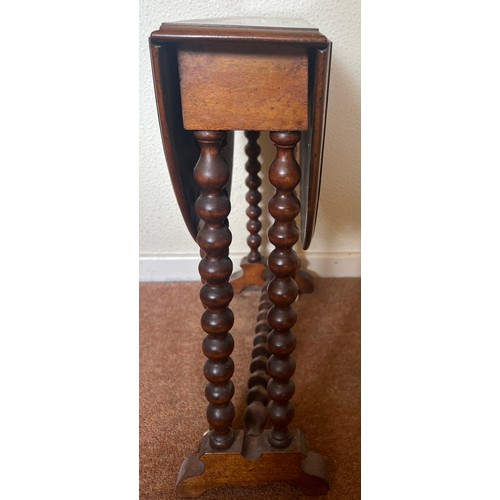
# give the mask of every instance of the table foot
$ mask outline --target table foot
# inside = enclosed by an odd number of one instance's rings
[[[245,436],[244,431],[238,431],[234,443],[227,450],[214,450],[210,447],[206,434],[202,440],[199,453],[190,456],[184,460],[180,470],[176,486],[176,496],[182,498],[195,498],[209,490],[228,485],[238,487],[252,487],[275,483],[287,483],[297,488],[305,495],[326,495],[329,489],[325,457],[313,452],[308,452],[305,434],[299,430],[292,431],[293,439],[289,447],[281,449],[273,448],[268,441],[269,430],[265,430],[260,436]],[[250,447],[244,445],[247,440],[253,440],[251,448],[258,448],[259,458],[250,460],[245,455],[245,450]]]
[[[231,277],[231,283],[233,287],[234,293],[239,293],[248,288],[254,286],[260,288],[266,282],[265,275],[267,268],[265,260],[253,263],[249,262],[247,257],[244,257],[241,262],[240,265],[242,269],[236,273]]]

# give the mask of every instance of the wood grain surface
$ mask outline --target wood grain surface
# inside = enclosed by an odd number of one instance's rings
[[[245,442],[246,437],[242,431],[238,432],[233,446],[223,452],[217,452],[210,449],[205,435],[200,448],[200,453],[189,457],[184,461],[179,474],[176,491],[177,497],[188,498],[198,497],[208,490],[226,485],[253,486],[277,482],[282,483],[287,483],[299,489],[305,495],[325,495],[329,489],[329,482],[324,457],[316,453],[308,452],[305,435],[299,430],[295,430],[290,446],[283,450],[277,450],[272,448],[267,444],[269,431],[264,431],[262,435],[256,437],[260,442],[261,454],[258,460],[249,460],[244,456]]]
[[[203,46],[192,43],[188,45],[180,44],[178,54],[184,128],[191,130],[308,130],[308,60],[306,50],[302,48],[283,47],[277,52],[270,47],[220,46]]]
[[[151,35],[152,40],[157,43],[191,41],[230,43],[238,42],[251,44],[253,47],[257,44],[291,44],[309,47],[324,47],[328,42],[327,38],[315,28],[307,29],[269,27],[239,26],[203,25],[183,23],[163,23],[159,30],[154,31]]]

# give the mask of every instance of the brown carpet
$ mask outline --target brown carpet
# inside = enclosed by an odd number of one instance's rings
[[[142,283],[140,287],[140,496],[142,500],[174,499],[175,484],[179,468],[185,456],[195,452],[201,437],[206,429],[203,366],[205,359],[201,351],[201,342],[204,335],[198,321],[203,309],[198,297],[199,283]],[[297,348],[294,354],[297,364],[295,376],[296,392],[294,398],[296,413],[292,427],[302,429],[307,435],[309,449],[326,456],[333,481],[328,498],[339,500],[357,500],[361,496],[360,469],[360,279],[315,279],[315,293],[303,295],[295,305],[299,317],[294,330],[297,337]],[[233,400],[236,410],[235,428],[241,428],[246,386],[259,296],[259,292],[245,292],[234,297],[231,306],[236,319],[232,332],[235,339],[235,349],[232,356],[236,367],[234,378],[236,392]],[[295,489],[287,485],[275,484],[252,489],[226,487],[203,494],[202,499],[280,499],[313,498],[300,496]]]

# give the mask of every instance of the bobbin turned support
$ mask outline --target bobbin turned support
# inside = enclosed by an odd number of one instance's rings
[[[234,274],[230,281],[236,294],[251,286],[262,286],[265,282],[266,263],[259,250],[262,240],[259,233],[261,229],[262,225],[260,218],[262,210],[258,204],[261,202],[262,196],[259,190],[261,183],[259,175],[261,168],[259,157],[261,149],[258,143],[260,132],[256,131],[245,131],[245,135],[247,139],[247,143],[245,147],[245,152],[248,158],[245,167],[248,175],[244,181],[248,189],[246,196],[246,200],[248,204],[246,211],[248,217],[247,228],[249,235],[247,238],[247,243],[250,249],[249,253],[240,261],[241,271]]]
[[[300,132],[271,132],[270,136],[277,149],[277,155],[269,170],[269,178],[276,191],[269,203],[269,211],[275,220],[269,231],[269,240],[275,247],[268,259],[269,270],[275,275],[268,287],[268,295],[273,306],[269,311],[267,319],[271,328],[268,339],[268,347],[271,353],[267,367],[271,379],[267,388],[271,401],[268,406],[268,414],[273,426],[269,438],[272,445],[279,448],[285,448],[291,443],[292,435],[288,427],[294,416],[294,406],[291,399],[295,391],[295,386],[291,378],[295,370],[295,361],[291,355],[295,348],[296,342],[295,336],[291,329],[296,321],[296,314],[292,304],[297,297],[298,289],[293,277],[298,267],[298,257],[292,248],[298,240],[298,230],[294,220],[300,210],[300,203],[293,191],[300,181],[300,168],[294,157],[294,148],[300,138]]]
[[[230,242],[230,233],[225,221],[230,209],[222,188],[226,179],[219,148],[224,132],[195,132],[201,146],[201,155],[195,171],[195,177],[202,188],[202,194],[197,203],[197,209],[205,224],[198,238],[205,254],[199,268],[205,280],[200,296],[206,308],[202,325],[208,335],[204,342],[204,351],[208,358],[204,373],[209,381],[206,393],[210,404],[207,413],[212,430],[203,437],[198,453],[185,458],[180,470],[176,487],[177,497],[190,498],[202,495],[205,491],[227,485],[247,487],[275,483],[286,483],[298,488],[304,495],[324,495],[330,489],[325,459],[321,455],[307,450],[306,437],[302,431],[287,427],[293,416],[293,405],[291,401],[295,388],[291,377],[295,369],[295,363],[291,355],[295,347],[295,337],[291,329],[297,319],[292,304],[298,293],[293,277],[298,265],[298,259],[292,248],[299,236],[294,220],[301,206],[293,191],[300,179],[300,169],[292,152],[300,137],[299,132],[272,132],[271,137],[277,148],[276,157],[270,168],[269,178],[276,191],[269,203],[269,210],[275,221],[269,231],[270,241],[276,246],[269,258],[269,265],[273,275],[269,284],[263,287],[257,320],[245,417],[245,430],[232,431],[230,418],[215,420],[210,405],[224,408],[220,414],[224,416],[231,414],[232,384],[229,379],[233,369],[229,356],[232,349],[232,338],[228,331],[232,324],[232,315],[227,307],[232,296],[227,283],[227,248]],[[268,417],[273,425],[273,429],[263,429]],[[220,245],[208,234],[219,234]],[[221,375],[225,366],[225,378]]]
[[[233,349],[234,341],[229,331],[234,322],[233,313],[228,306],[233,296],[233,291],[229,281],[232,269],[232,262],[228,255],[228,251],[231,240],[231,233],[226,222],[230,211],[230,203],[224,188],[229,178],[229,171],[221,153],[225,132],[219,131],[198,131],[194,134],[200,145],[201,153],[194,170],[194,178],[202,192],[196,203],[196,211],[204,224],[198,234],[197,241],[204,254],[199,266],[200,275],[204,284],[200,292],[200,297],[205,309],[201,319],[202,328],[208,334],[203,341],[203,351],[207,358],[204,368],[204,374],[208,382],[205,389],[205,394],[209,404],[207,408],[207,419],[210,427],[209,442],[214,449],[224,449],[229,447],[234,439],[234,432],[231,426],[235,413],[231,399],[234,393],[234,386],[231,379],[234,369],[234,365],[230,355]]]
[[[261,149],[258,143],[260,131],[245,131],[246,142],[245,151],[248,158],[245,167],[248,175],[244,181],[248,189],[246,200],[248,204],[246,211],[248,217],[247,228],[249,232],[247,243],[250,249],[248,255],[243,258],[240,263],[241,270],[235,273],[230,279],[235,293],[239,293],[250,287],[261,287],[265,282],[265,276],[268,268],[266,258],[262,256],[259,250],[262,240],[259,233],[262,227],[260,220],[262,210],[259,205],[262,199],[259,189],[262,181],[259,176],[261,169],[261,164],[259,160]],[[308,272],[299,268],[294,274],[294,278],[297,284],[299,293],[311,293],[314,289],[313,278]]]

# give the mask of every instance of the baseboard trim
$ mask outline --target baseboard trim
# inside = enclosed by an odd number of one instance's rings
[[[168,281],[199,281],[198,271],[199,255],[173,254],[157,254],[155,255],[142,255],[139,259],[139,278],[141,282],[153,281],[157,282]],[[333,253],[327,252],[308,252],[301,257],[302,267],[320,277],[361,277],[361,257],[360,252]],[[232,253],[231,257],[236,271],[239,267],[239,263],[244,254]]]

